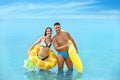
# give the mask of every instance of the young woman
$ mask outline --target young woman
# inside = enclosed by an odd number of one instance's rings
[[[48,56],[48,52],[50,47],[52,43],[51,37],[52,33],[52,29],[49,27],[48,26],[45,30],[45,32],[44,36],[40,38],[31,46],[30,50],[34,48],[33,47],[37,44],[40,43],[41,48],[40,49],[39,54],[38,52],[38,57],[42,60],[47,60]]]

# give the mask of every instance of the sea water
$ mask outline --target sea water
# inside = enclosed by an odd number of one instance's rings
[[[0,80],[120,80],[120,28],[119,19],[110,20],[108,19],[95,19],[91,20],[73,19],[75,20],[69,19],[15,19],[9,20],[4,19],[6,20],[0,20]],[[44,31],[47,26],[50,26],[53,30],[53,32],[52,37],[55,33],[53,24],[57,21],[61,23],[62,29],[69,32],[76,42],[79,51],[79,55],[83,63],[83,73],[78,73],[78,72],[74,66],[73,74],[66,71],[68,70],[65,64],[64,69],[64,74],[59,76],[58,72],[58,68],[57,66],[54,68],[48,71],[41,70],[33,71],[29,71],[23,67],[24,63],[24,60],[28,58],[27,54],[28,50],[35,41],[39,38],[44,35]],[[54,47],[52,45],[52,49],[55,51]]]

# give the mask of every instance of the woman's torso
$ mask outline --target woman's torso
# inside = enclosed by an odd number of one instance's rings
[[[51,38],[49,40],[45,37],[44,36],[40,43],[40,45],[41,47],[38,55],[43,56],[41,57],[45,57],[49,55],[48,54],[50,47],[52,43]]]

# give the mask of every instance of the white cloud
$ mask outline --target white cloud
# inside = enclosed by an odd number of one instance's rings
[[[19,19],[23,18],[21,19],[28,18],[26,19],[31,19],[35,18],[34,19],[38,18],[41,19],[46,18],[44,19],[49,18],[61,18],[70,19],[68,18],[75,19],[98,19],[96,18],[101,19],[116,19],[120,18],[120,11],[118,10],[105,10],[97,11],[93,11],[91,10],[97,7],[96,6],[92,6],[88,5],[91,4],[98,3],[92,0],[87,0],[89,1],[81,2],[70,2],[62,4],[35,4],[31,3],[23,4],[22,3],[16,4],[5,6],[0,6],[0,19]],[[86,11],[88,10],[87,9],[92,11],[90,13],[90,11]]]
[[[51,9],[55,10],[58,9],[56,10],[61,9],[71,9],[72,7],[72,9],[80,7],[82,9],[84,9],[84,7],[89,7],[86,5],[91,4],[94,2],[90,0],[87,1],[83,2],[70,2],[62,4],[37,4],[29,3],[25,4],[19,3],[6,6],[0,6],[0,12],[9,12],[16,11],[21,10],[19,11],[24,10],[29,10],[27,11],[32,10],[45,10],[43,9],[51,10]]]
[[[101,10],[103,11],[99,11],[99,13],[104,14],[116,14],[120,15],[120,10]]]
[[[89,1],[79,2],[70,2],[62,4],[35,4],[29,3],[28,6],[29,9],[61,9],[72,8],[82,6],[84,6],[95,3],[91,0],[87,0]]]
[[[120,16],[118,15],[40,15],[36,16],[30,15],[22,15],[18,16],[7,16],[2,18],[5,19],[120,19]]]

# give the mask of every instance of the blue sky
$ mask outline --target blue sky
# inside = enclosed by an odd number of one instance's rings
[[[112,19],[115,18],[120,18],[120,4],[119,6],[120,1],[118,0],[63,0],[59,1],[53,0],[42,0],[44,1],[38,0],[0,0],[0,19],[15,19],[13,18],[22,19],[20,18],[33,19],[56,18],[82,18],[86,19],[90,18],[108,18]]]

